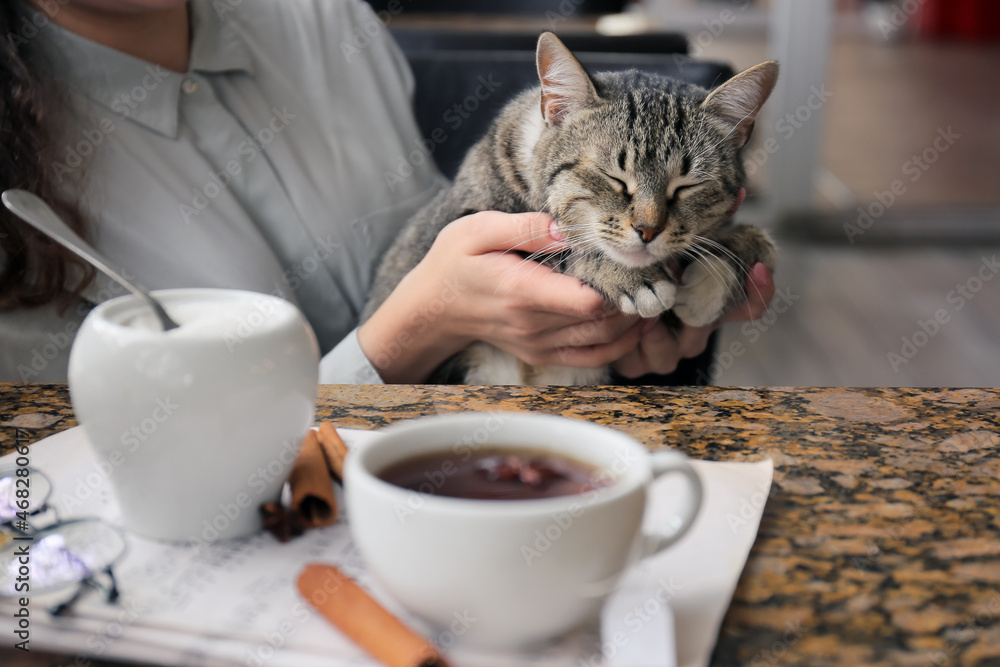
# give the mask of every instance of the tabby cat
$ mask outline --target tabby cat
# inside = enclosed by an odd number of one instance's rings
[[[773,89],[778,73],[777,62],[766,62],[746,70],[709,93],[696,85],[633,70],[589,76],[569,50],[551,33],[543,33],[537,45],[537,64],[541,85],[510,101],[486,134],[468,153],[452,185],[411,219],[381,263],[363,318],[367,319],[410,270],[423,258],[440,230],[451,221],[473,212],[495,210],[509,213],[543,211],[552,215],[571,249],[538,260],[593,287],[624,313],[652,317],[670,312],[683,323],[699,326],[713,322],[728,308],[744,300],[746,271],[759,261],[774,270],[775,248],[765,233],[757,228],[732,224],[732,215],[745,194],[745,175],[740,153],[750,136],[757,113]],[[440,367],[431,381],[479,384],[595,384],[609,381],[610,370],[531,366],[489,344],[477,342]]]

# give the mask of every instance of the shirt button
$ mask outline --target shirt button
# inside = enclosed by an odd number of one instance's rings
[[[192,94],[196,92],[198,88],[198,82],[192,79],[185,79],[182,83],[182,89],[184,93],[188,94]]]

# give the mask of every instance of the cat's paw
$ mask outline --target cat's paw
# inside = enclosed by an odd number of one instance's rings
[[[676,302],[673,308],[674,312],[683,323],[690,326],[704,326],[713,322],[722,315],[729,301],[731,290],[730,283],[735,274],[729,263],[716,257],[707,257],[688,266],[684,273],[676,294]]]
[[[656,317],[674,306],[677,288],[671,281],[665,280],[644,281],[619,297],[617,305],[624,314],[632,315],[637,314],[644,318]]]

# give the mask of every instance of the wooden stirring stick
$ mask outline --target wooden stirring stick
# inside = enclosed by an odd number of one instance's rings
[[[387,667],[448,667],[448,664],[429,641],[417,634],[389,612],[337,568],[332,565],[313,563],[306,566],[299,576],[297,584],[301,594],[315,609],[347,636]]]

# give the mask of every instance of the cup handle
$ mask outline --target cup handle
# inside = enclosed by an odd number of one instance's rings
[[[689,492],[679,514],[679,525],[669,531],[644,534],[642,551],[640,557],[645,558],[658,553],[677,542],[690,528],[702,504],[703,496],[703,488],[700,478],[687,457],[679,451],[658,451],[650,453],[654,479],[666,474],[676,473],[682,475],[688,483]]]

